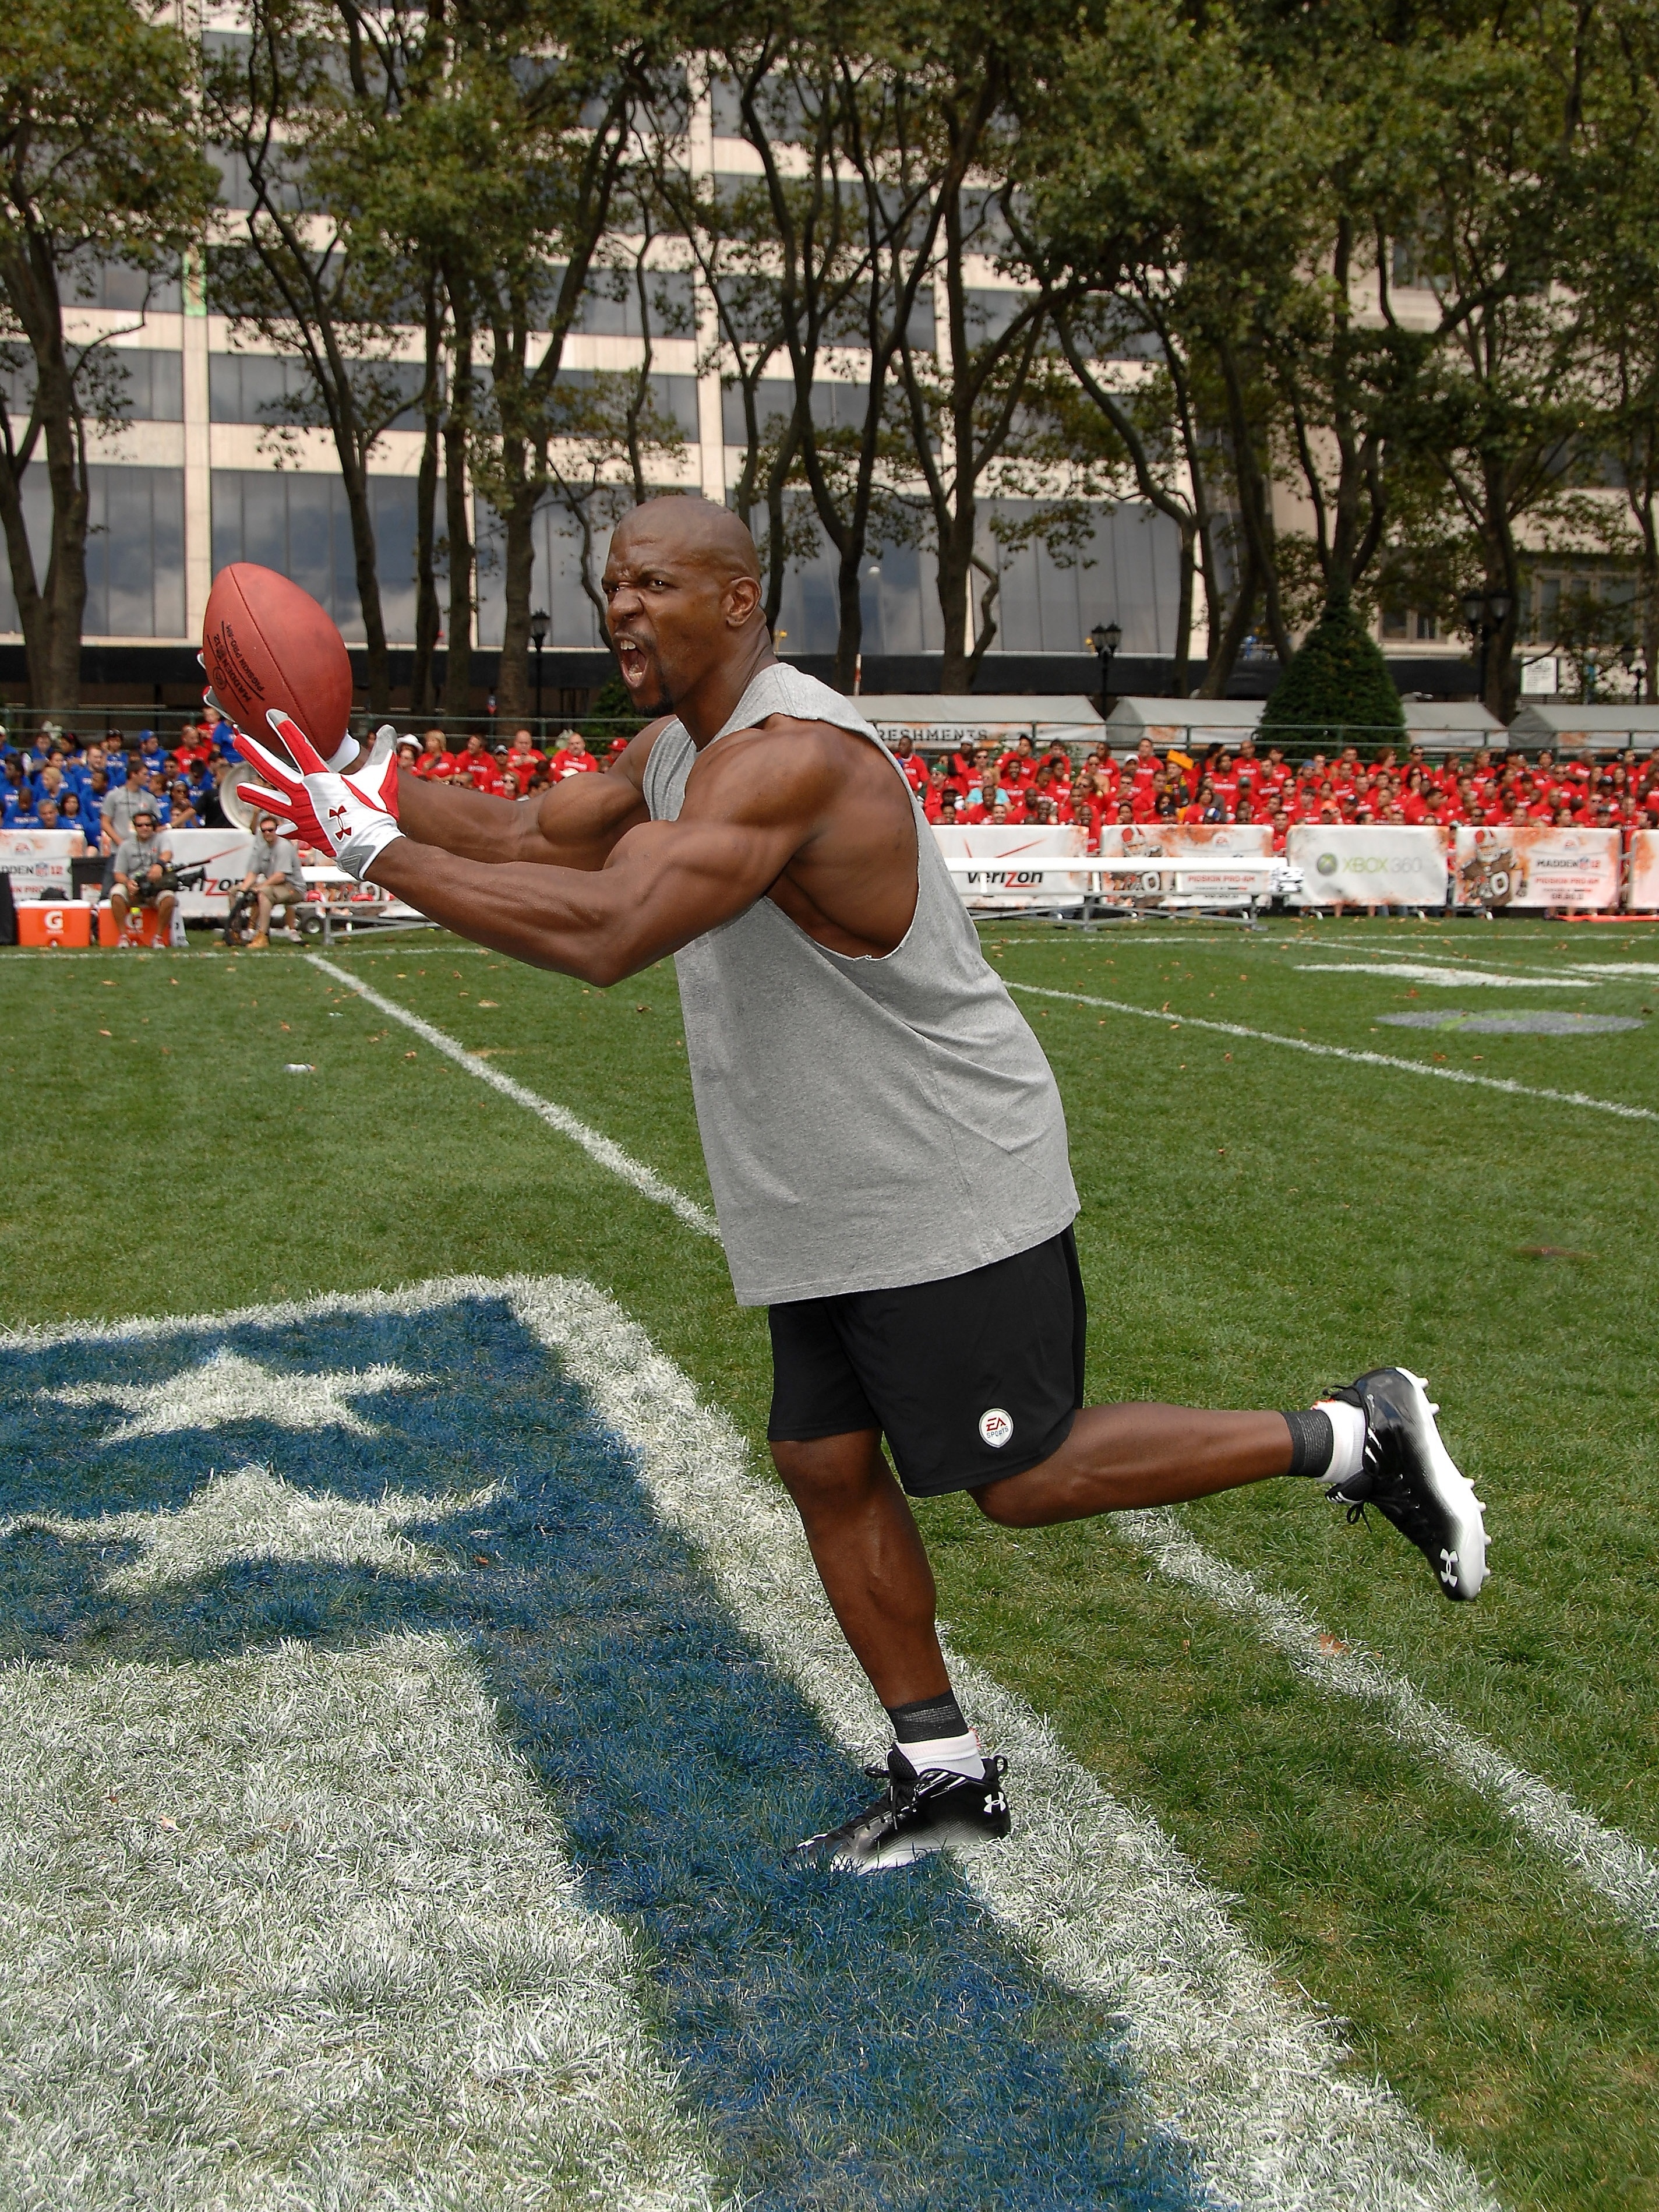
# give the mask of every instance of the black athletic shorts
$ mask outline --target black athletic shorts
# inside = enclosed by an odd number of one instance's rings
[[[940,1281],[776,1304],[769,1309],[775,1382],[768,1433],[771,1441],[807,1441],[873,1427],[884,1432],[902,1486],[915,1497],[981,1486],[1039,1463],[1064,1443],[1082,1401],[1087,1312],[1072,1228],[1023,1253]]]

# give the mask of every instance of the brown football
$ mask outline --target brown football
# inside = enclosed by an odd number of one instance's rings
[[[275,743],[266,720],[267,709],[275,708],[291,716],[325,759],[337,750],[348,730],[354,685],[348,652],[338,629],[328,613],[303,589],[279,573],[251,562],[234,562],[221,569],[213,580],[205,615],[202,653],[210,684],[232,722],[264,743]]]

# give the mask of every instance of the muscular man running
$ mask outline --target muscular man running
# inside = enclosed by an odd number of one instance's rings
[[[569,779],[532,803],[398,778],[386,734],[348,776],[328,771],[293,724],[270,718],[303,775],[265,744],[238,740],[270,782],[254,804],[277,805],[339,860],[473,941],[604,987],[675,955],[699,1127],[738,1301],[769,1307],[775,1381],[768,1436],[837,1620],[895,1728],[882,1800],[815,1845],[860,1870],[902,1863],[949,1842],[1009,1832],[1000,1758],[986,1755],[956,1703],[934,1628],[935,1583],[907,1497],[967,1490],[993,1521],[1024,1528],[1194,1498],[1268,1478],[1313,1477],[1339,1504],[1371,1504],[1422,1549],[1449,1596],[1473,1599],[1486,1575],[1481,1508],[1445,1450],[1419,1378],[1384,1366],[1304,1411],[1206,1412],[1155,1403],[1082,1405],[1085,1310],[1072,1226],[1077,1209],[1060,1098],[1038,1041],[990,966],[897,764],[851,702],[774,658],[750,535],[730,513],[696,498],[663,497],[638,507],[616,529],[604,578],[610,632],[631,698],[654,720],[605,775]]]

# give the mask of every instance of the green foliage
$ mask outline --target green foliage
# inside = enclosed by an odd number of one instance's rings
[[[630,738],[645,726],[645,720],[637,714],[631,698],[620,676],[615,674],[602,686],[591,704],[587,719],[581,724],[582,734],[592,749],[602,760],[617,736]]]
[[[1328,605],[1303,643],[1267,702],[1262,719],[1262,729],[1294,729],[1300,736],[1327,744],[1343,744],[1349,731],[1402,732],[1406,726],[1400,699],[1380,649],[1349,603]]]
[[[100,262],[122,264],[155,282],[177,275],[203,234],[219,180],[204,155],[194,96],[198,78],[195,47],[178,30],[123,0],[9,0],[0,12],[0,374],[21,368],[29,392],[16,428],[0,404],[0,511],[26,647],[33,703],[69,708],[78,703],[88,509],[88,422],[119,417],[122,379],[104,340],[67,332],[64,313],[91,296]],[[44,461],[52,505],[50,543],[38,556],[24,520],[23,473],[35,459]]]

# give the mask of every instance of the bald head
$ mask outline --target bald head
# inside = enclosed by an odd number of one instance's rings
[[[634,564],[654,554],[696,562],[725,580],[743,575],[758,583],[762,574],[753,539],[746,526],[727,508],[700,497],[675,495],[653,499],[633,509],[618,525],[612,537],[612,549],[618,557]]]

